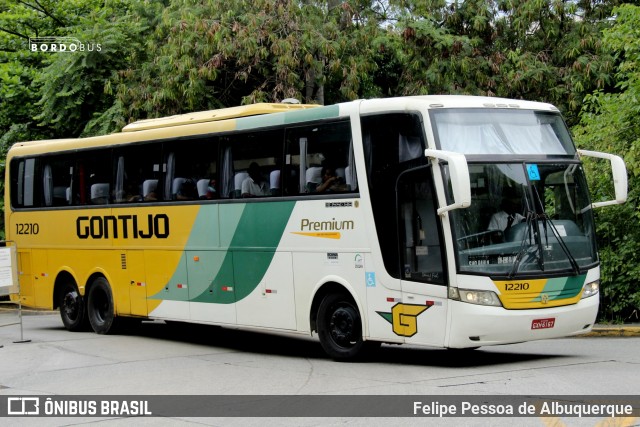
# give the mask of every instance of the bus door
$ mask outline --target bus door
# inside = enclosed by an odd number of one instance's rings
[[[145,271],[144,251],[140,250],[128,250],[125,256],[128,279],[130,307],[130,314],[136,316],[148,316],[147,298],[147,287]]]
[[[402,308],[396,307],[398,323],[402,326],[397,330],[394,322],[394,331],[403,335],[407,343],[413,342],[430,345],[443,346],[445,337],[448,302],[444,258],[444,247],[440,222],[437,212],[437,200],[433,186],[431,167],[422,167],[404,172],[399,177],[396,190],[398,206],[398,226],[400,249],[402,304]]]

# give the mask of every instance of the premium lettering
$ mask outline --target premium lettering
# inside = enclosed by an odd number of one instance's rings
[[[155,238],[163,239],[169,237],[169,217],[165,214],[149,214],[145,217],[136,215],[100,216],[81,216],[76,219],[76,230],[78,238],[83,239],[97,239],[122,238],[144,239]]]
[[[300,227],[301,231],[329,231],[348,230],[352,230],[356,227],[354,221],[350,220],[338,221],[333,217],[331,221],[312,221],[308,219],[302,219]]]

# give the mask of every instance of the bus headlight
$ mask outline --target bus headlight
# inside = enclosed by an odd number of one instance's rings
[[[502,306],[502,305],[496,293],[491,291],[483,291],[462,289],[451,287],[449,289],[449,298],[455,300],[472,304],[492,306]]]
[[[586,285],[584,285],[582,294],[581,299],[587,298],[597,294],[599,291],[599,280],[584,284]]]

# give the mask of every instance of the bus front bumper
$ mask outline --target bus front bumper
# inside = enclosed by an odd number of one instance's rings
[[[599,294],[588,298],[582,299],[576,304],[566,306],[543,309],[509,310],[499,307],[493,307],[470,304],[458,301],[449,300],[451,312],[451,325],[447,348],[464,348],[506,344],[577,335],[590,332],[595,323],[599,302]]]

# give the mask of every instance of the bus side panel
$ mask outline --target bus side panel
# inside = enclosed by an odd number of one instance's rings
[[[34,307],[41,308],[52,309],[53,284],[55,279],[52,275],[48,267],[47,258],[47,249],[33,249],[31,252],[31,260],[32,276],[34,279]]]
[[[147,297],[147,289],[145,268],[146,264],[144,258],[144,251],[140,250],[128,250],[126,253],[126,266],[127,276],[122,283],[122,288],[128,287],[128,293],[130,304],[130,314],[136,316],[148,316]],[[127,292],[123,290],[125,294]]]
[[[160,250],[145,250],[145,263],[147,267],[145,273],[148,296],[148,301],[150,317],[175,320],[190,320],[188,284],[186,260],[184,251]]]
[[[368,328],[367,295],[365,288],[365,275],[359,260],[364,254],[360,252],[355,253],[347,251],[335,252],[335,247],[330,249],[322,248],[322,252],[305,252],[301,251],[293,254],[293,271],[295,279],[295,305],[298,330],[302,332],[310,332],[310,318],[312,302],[317,294],[327,284],[338,285],[342,288],[340,292],[351,295],[356,302],[363,322],[363,336],[368,338],[369,334]]]
[[[274,255],[269,268],[257,287],[248,296],[237,303],[237,316],[238,324],[244,325],[293,330],[296,328],[292,256],[291,252],[279,252]],[[254,253],[234,253],[234,267],[237,277],[241,277],[241,271],[250,267]]]
[[[218,251],[187,251],[187,257],[188,279],[191,321],[200,322],[210,322],[228,324],[236,324],[236,283],[233,268],[234,253],[220,250]]]
[[[34,284],[35,278],[32,272],[31,250],[19,250],[17,255],[18,257],[18,265],[20,289],[20,296],[22,304],[30,307],[35,306],[35,293]]]
[[[374,257],[370,254],[366,254],[364,259],[363,272],[365,276],[367,298],[368,322],[369,338],[375,340],[387,342],[400,343],[404,343],[404,337],[395,333],[393,324],[394,316],[394,311],[398,310],[397,306],[402,303],[402,294],[400,290],[399,280],[391,277],[385,272],[384,268],[375,268],[375,262]],[[396,325],[400,319],[396,312]]]

